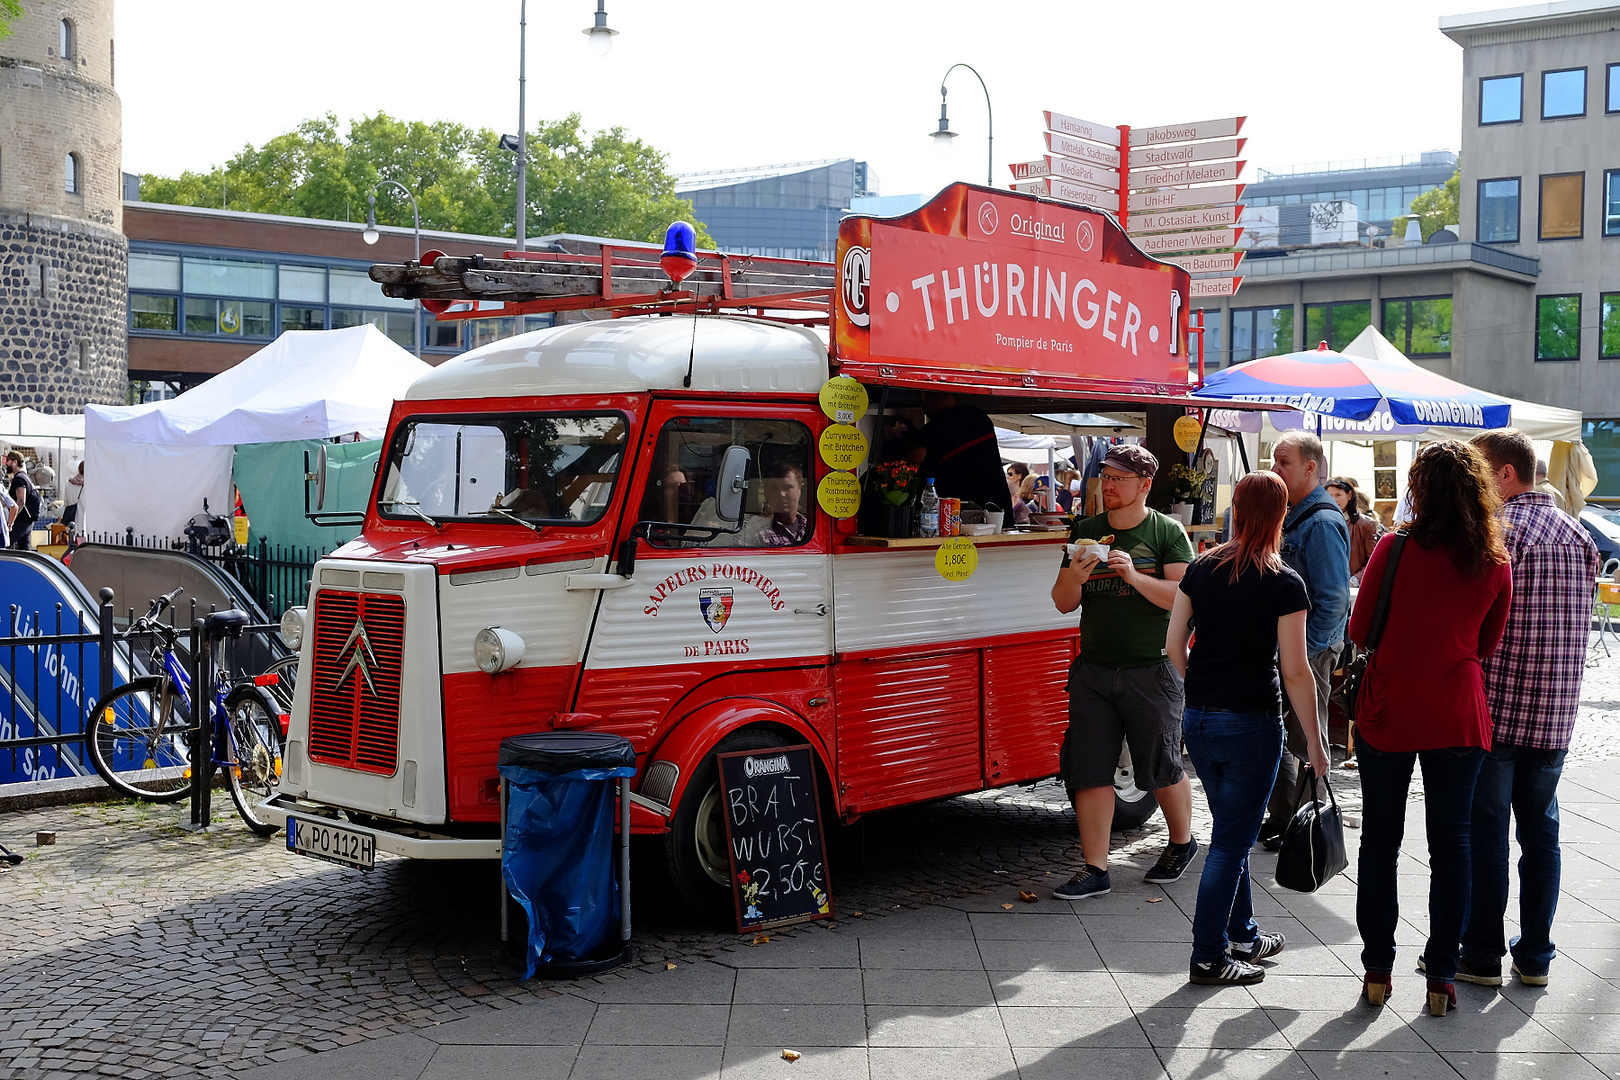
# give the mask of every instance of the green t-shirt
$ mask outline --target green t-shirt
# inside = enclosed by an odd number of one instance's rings
[[[1082,654],[1088,661],[1115,668],[1145,667],[1163,662],[1170,612],[1155,605],[1114,572],[1099,566],[1083,586],[1081,621]],[[1129,552],[1138,571],[1162,579],[1165,565],[1191,563],[1195,554],[1184,530],[1176,520],[1149,508],[1146,518],[1133,529],[1118,531],[1109,525],[1107,514],[1075,520],[1070,531],[1070,543],[1098,539],[1113,533],[1112,548]],[[1066,553],[1061,564],[1066,568],[1071,562]]]

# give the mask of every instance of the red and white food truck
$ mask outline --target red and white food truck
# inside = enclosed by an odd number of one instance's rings
[[[690,903],[726,898],[727,870],[716,752],[806,742],[820,759],[826,806],[847,822],[877,810],[1054,776],[1067,713],[1065,674],[1078,649],[1078,616],[1057,613],[1049,597],[1065,534],[1034,531],[973,538],[977,568],[958,581],[936,569],[937,540],[860,537],[852,508],[817,498],[833,470],[818,451],[831,419],[817,396],[834,376],[857,379],[873,402],[855,425],[881,443],[880,418],[916,405],[918,389],[948,390],[993,412],[1137,410],[1166,425],[1188,408],[1188,274],[1140,253],[1108,215],[1000,190],[954,184],[916,212],[895,219],[845,218],[834,266],[704,255],[685,286],[656,282],[657,250],[633,245],[594,254],[531,253],[373,268],[391,294],[424,298],[431,307],[498,298],[512,311],[599,308],[622,317],[567,323],[476,348],[424,375],[394,407],[362,535],[315,566],[307,605],[288,616],[302,655],[277,806],[301,820],[296,848],[368,867],[379,850],[421,859],[498,857],[497,746],[505,735],[579,727],[625,735],[637,750],[632,831],[662,836],[672,882]],[[784,534],[760,527],[794,499],[804,520]]]

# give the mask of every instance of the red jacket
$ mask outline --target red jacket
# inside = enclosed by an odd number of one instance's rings
[[[1398,752],[1455,747],[1491,747],[1492,722],[1485,699],[1481,661],[1495,651],[1503,633],[1511,600],[1511,570],[1507,564],[1495,566],[1481,579],[1467,579],[1458,570],[1448,550],[1429,550],[1409,539],[1398,563],[1386,626],[1365,677],[1356,716],[1357,737],[1381,751]],[[1381,537],[1365,570],[1347,635],[1361,645],[1368,637],[1393,534]]]

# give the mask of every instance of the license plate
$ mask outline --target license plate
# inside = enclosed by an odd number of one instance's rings
[[[339,827],[320,821],[289,816],[286,825],[287,847],[293,853],[363,870],[373,869],[375,860],[375,838],[371,835]]]

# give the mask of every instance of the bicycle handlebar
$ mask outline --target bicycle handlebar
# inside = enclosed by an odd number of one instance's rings
[[[122,636],[127,639],[142,631],[153,629],[165,632],[177,638],[177,633],[157,621],[157,617],[167,608],[171,606],[176,598],[184,591],[182,586],[151,601],[148,611],[145,615],[131,623]]]

